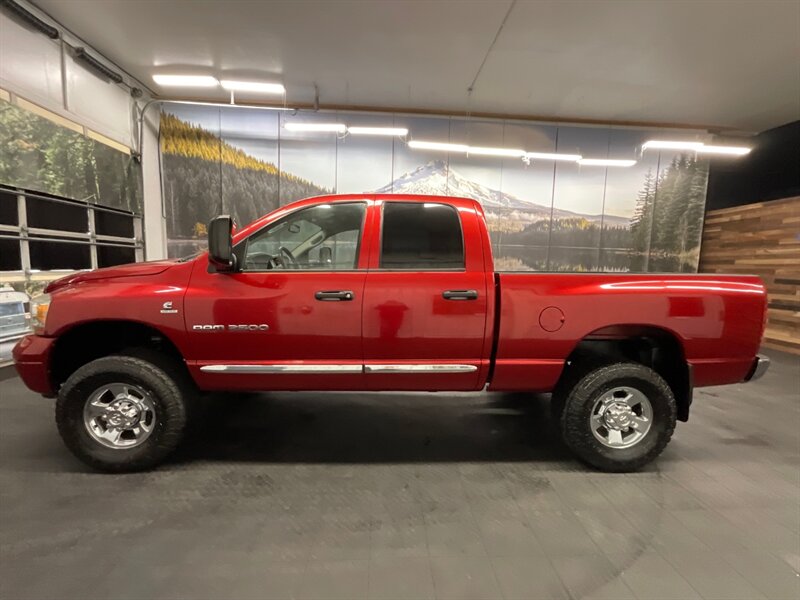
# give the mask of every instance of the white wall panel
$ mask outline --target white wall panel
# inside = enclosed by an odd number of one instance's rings
[[[51,40],[42,34],[25,28],[6,15],[0,12],[0,78],[2,86],[31,100],[45,105],[49,108],[63,108],[60,41]]]
[[[65,62],[65,73],[67,93],[67,106],[70,112],[80,116],[85,125],[96,130],[105,135],[130,147],[133,145],[131,96],[126,89],[116,84],[109,82],[73,59],[72,54],[67,54]]]

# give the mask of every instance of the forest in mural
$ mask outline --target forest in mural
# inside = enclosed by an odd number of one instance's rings
[[[239,224],[246,224],[279,206],[279,190],[294,197],[312,196],[331,191],[299,178],[280,173],[276,165],[259,160],[236,148],[199,126],[189,124],[170,114],[162,114],[160,136],[162,156],[162,168],[165,175],[164,200],[168,210],[168,225],[171,238],[184,239],[202,236],[209,220],[224,212],[230,213]]]
[[[631,221],[629,246],[632,252],[632,270],[648,270],[647,259],[654,258],[669,266],[679,267],[682,263],[697,265],[702,232],[708,172],[708,163],[681,154],[672,160],[659,177],[648,171],[637,197],[634,215]]]
[[[582,168],[575,164],[540,163],[529,166],[516,159],[459,156],[411,151],[402,139],[357,139],[332,135],[289,132],[281,127],[283,115],[241,110],[167,106],[161,121],[162,174],[170,256],[182,256],[203,246],[207,221],[220,213],[230,213],[241,225],[295,199],[326,193],[406,193],[464,196],[479,200],[486,214],[498,269],[548,271],[696,271],[704,211],[708,163],[685,154],[656,154],[640,157],[634,169]],[[524,136],[521,143],[546,151],[595,153],[602,156],[631,155],[648,135],[648,131],[555,127],[494,121],[481,123],[472,135],[489,136],[501,131],[503,137]],[[403,122],[419,139],[446,139],[471,127],[465,121],[447,117],[408,118]],[[318,120],[331,120],[336,115],[312,115]],[[492,139],[481,145],[501,145]]]
[[[3,100],[0,104],[0,182],[6,185],[52,194],[126,210],[140,214],[142,210],[141,171],[138,163],[127,154]]]

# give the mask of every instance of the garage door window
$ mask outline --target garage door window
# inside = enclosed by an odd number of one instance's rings
[[[459,216],[452,206],[436,203],[417,203],[387,202],[383,208],[383,224],[381,258],[380,267],[387,269],[431,270],[456,270],[463,269],[465,265],[462,233]]]

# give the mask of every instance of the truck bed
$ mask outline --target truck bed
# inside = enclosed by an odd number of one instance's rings
[[[679,341],[691,368],[694,386],[706,386],[743,380],[750,370],[763,333],[766,296],[763,284],[758,277],[745,275],[612,274],[496,273],[495,278],[498,313],[494,323],[495,363],[489,389],[506,390],[530,390],[532,380],[537,390],[550,390],[558,380],[565,362],[580,340],[621,338],[640,334],[670,336]]]

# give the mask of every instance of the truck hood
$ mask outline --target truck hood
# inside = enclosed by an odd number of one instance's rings
[[[175,260],[162,260],[138,263],[135,263],[112,267],[104,268],[86,272],[74,273],[59,279],[52,282],[45,288],[45,292],[49,293],[68,286],[89,281],[102,280],[116,278],[138,276],[148,276],[160,274],[178,262]]]

